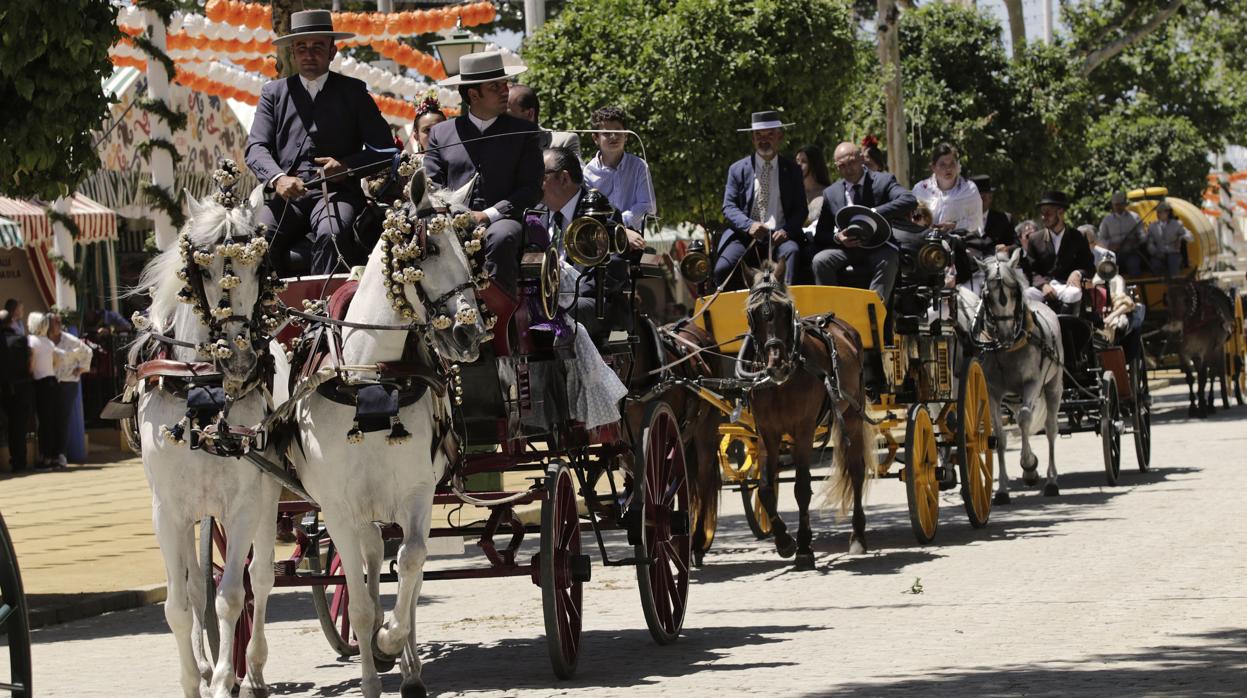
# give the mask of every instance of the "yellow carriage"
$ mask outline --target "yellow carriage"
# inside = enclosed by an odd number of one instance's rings
[[[920,543],[930,542],[937,532],[940,490],[955,487],[959,470],[965,509],[974,528],[987,524],[992,502],[994,445],[987,389],[981,364],[965,350],[951,320],[955,316],[955,293],[932,289],[948,312],[933,319],[910,317],[915,322],[887,322],[887,309],[875,292],[853,287],[793,286],[788,288],[802,317],[833,312],[861,334],[866,361],[881,369],[883,380],[867,411],[879,432],[877,477],[895,477],[905,482],[912,528]],[[704,387],[698,393],[733,418],[720,427],[719,461],[724,480],[740,490],[751,529],[759,536],[769,535],[769,525],[757,493],[761,444],[750,413]],[[747,330],[745,307],[748,291],[734,291],[699,299],[695,318],[728,355],[736,353]],[[825,427],[816,434],[816,442],[826,437]]]

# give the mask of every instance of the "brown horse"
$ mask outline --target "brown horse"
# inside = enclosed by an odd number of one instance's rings
[[[1180,334],[1179,354],[1190,392],[1189,416],[1202,418],[1215,413],[1214,387],[1216,378],[1221,377],[1223,395],[1227,394],[1225,371],[1226,364],[1225,345],[1231,334],[1234,315],[1233,302],[1225,292],[1206,281],[1189,281],[1183,284],[1170,286],[1165,295],[1169,316],[1165,329],[1172,334]]]
[[[698,397],[689,389],[675,385],[652,397],[666,401],[678,421],[682,440],[685,445],[685,460],[689,486],[693,561],[696,566],[701,566],[704,555],[711,545],[715,533],[721,476],[717,458],[718,426],[723,420],[723,414]],[[634,325],[642,336],[639,349],[635,353],[627,381],[631,396],[643,396],[670,379],[691,381],[716,375],[714,355],[704,351],[715,347],[714,342],[704,330],[686,321],[657,327],[637,313]],[[628,416],[634,433],[638,433],[644,402],[630,401]]]
[[[777,550],[784,559],[796,555],[796,569],[814,569],[809,509],[812,492],[810,471],[816,430],[822,424],[832,425],[833,475],[827,497],[845,513],[851,498],[853,509],[850,554],[866,552],[863,494],[868,472],[867,459],[874,455],[875,432],[864,417],[867,400],[862,377],[863,349],[859,332],[831,314],[801,318],[784,282],[784,262],[772,268],[768,262],[759,270],[745,270],[751,287],[746,305],[749,333],[740,353],[736,376],[754,381],[747,398],[765,451],[759,493],[771,523]],[[777,493],[780,448],[785,435],[792,437],[792,458],[796,473],[796,496],[800,513],[798,533],[795,543],[777,512]]]

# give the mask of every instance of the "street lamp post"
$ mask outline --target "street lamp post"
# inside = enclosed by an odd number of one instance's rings
[[[486,43],[469,32],[460,30],[453,33],[450,38],[431,43],[443,65],[447,76],[459,75],[459,61],[463,56],[480,51]]]

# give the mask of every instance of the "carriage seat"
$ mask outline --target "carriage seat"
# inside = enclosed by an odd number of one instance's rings
[[[347,313],[359,286],[359,281],[347,281],[332,293],[329,299],[327,311],[330,318],[336,320],[344,320]]]
[[[1077,315],[1059,314],[1058,318],[1066,363],[1071,369],[1086,366],[1094,351],[1092,344],[1092,339],[1094,335],[1094,328],[1091,322],[1085,318]]]

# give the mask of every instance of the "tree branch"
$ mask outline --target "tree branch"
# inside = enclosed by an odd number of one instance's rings
[[[1154,32],[1182,6],[1184,0],[1172,0],[1168,5],[1159,11],[1149,20],[1137,30],[1120,38],[1097,50],[1090,53],[1085,57],[1081,71],[1082,77],[1086,77],[1101,65]],[[1132,9],[1131,16],[1135,13]]]

